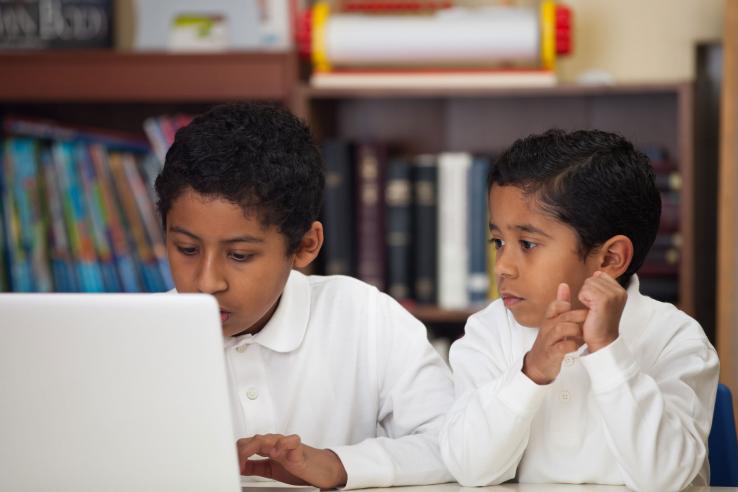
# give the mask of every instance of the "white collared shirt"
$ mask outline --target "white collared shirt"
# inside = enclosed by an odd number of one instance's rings
[[[620,336],[614,343],[590,355],[585,348],[564,358],[559,376],[550,385],[538,386],[522,373],[522,359],[532,346],[539,330],[519,325],[500,299],[468,319],[465,336],[452,346],[450,359],[455,378],[456,400],[441,433],[442,456],[453,475],[463,485],[498,484],[516,477],[520,483],[593,483],[623,485],[636,490],[670,491],[708,483],[707,440],[711,424],[719,367],[717,355],[697,322],[673,306],[641,295],[635,275],[628,288],[628,299],[620,322]]]
[[[438,436],[445,414],[454,400],[450,371],[428,342],[425,327],[391,298],[369,285],[352,278],[308,276],[292,271],[274,315],[260,333],[225,339],[225,353],[230,383],[236,438],[269,433],[298,434],[304,443],[319,448],[330,448],[339,456],[348,474],[347,488],[436,483],[452,481],[440,455]]]

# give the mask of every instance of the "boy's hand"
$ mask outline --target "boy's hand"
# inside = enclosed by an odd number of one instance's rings
[[[571,310],[571,295],[569,286],[563,282],[558,288],[556,299],[549,306],[532,348],[525,356],[522,370],[535,384],[543,385],[551,383],[560,372],[561,364],[565,354],[575,351],[584,343],[582,337],[582,324],[587,316],[587,310]]]
[[[310,485],[324,489],[334,488],[344,486],[347,480],[347,473],[342,463],[336,454],[329,450],[323,449],[318,449],[302,444],[299,436],[295,435],[286,436],[277,434],[266,434],[237,440],[238,457],[241,475],[254,475],[273,479],[282,482],[295,485]],[[259,460],[249,460],[248,458],[255,455],[261,456],[269,459]]]
[[[584,341],[588,346],[589,353],[593,353],[613,342],[619,335],[619,323],[627,298],[627,292],[616,280],[605,272],[597,271],[589,278],[585,282],[577,298],[590,310],[582,327]]]

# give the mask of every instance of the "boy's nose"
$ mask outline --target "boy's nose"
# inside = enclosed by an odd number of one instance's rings
[[[227,286],[226,280],[215,261],[210,260],[206,260],[199,273],[197,280],[197,290],[202,293],[213,294],[225,290]]]
[[[495,263],[494,270],[496,276],[500,277],[509,278],[513,278],[517,277],[517,269],[514,264],[506,255],[502,254],[498,251]]]

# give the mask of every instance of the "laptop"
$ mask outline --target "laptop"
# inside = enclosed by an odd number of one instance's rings
[[[0,491],[98,492],[115,491],[239,492],[241,488],[228,398],[219,313],[216,301],[208,295],[127,294],[0,294]]]

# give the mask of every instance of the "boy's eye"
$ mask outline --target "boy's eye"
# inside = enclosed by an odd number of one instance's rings
[[[197,248],[193,247],[177,246],[177,250],[181,253],[187,256],[191,256],[197,253]]]
[[[229,257],[233,260],[237,262],[245,262],[249,260],[255,255],[251,254],[241,253],[234,252],[229,253]]]
[[[535,243],[530,241],[522,240],[520,242],[521,245],[524,250],[530,250],[536,247],[538,245]]]
[[[494,245],[495,249],[501,249],[504,245],[504,241],[500,239],[496,238],[491,238],[489,241],[490,243]]]

